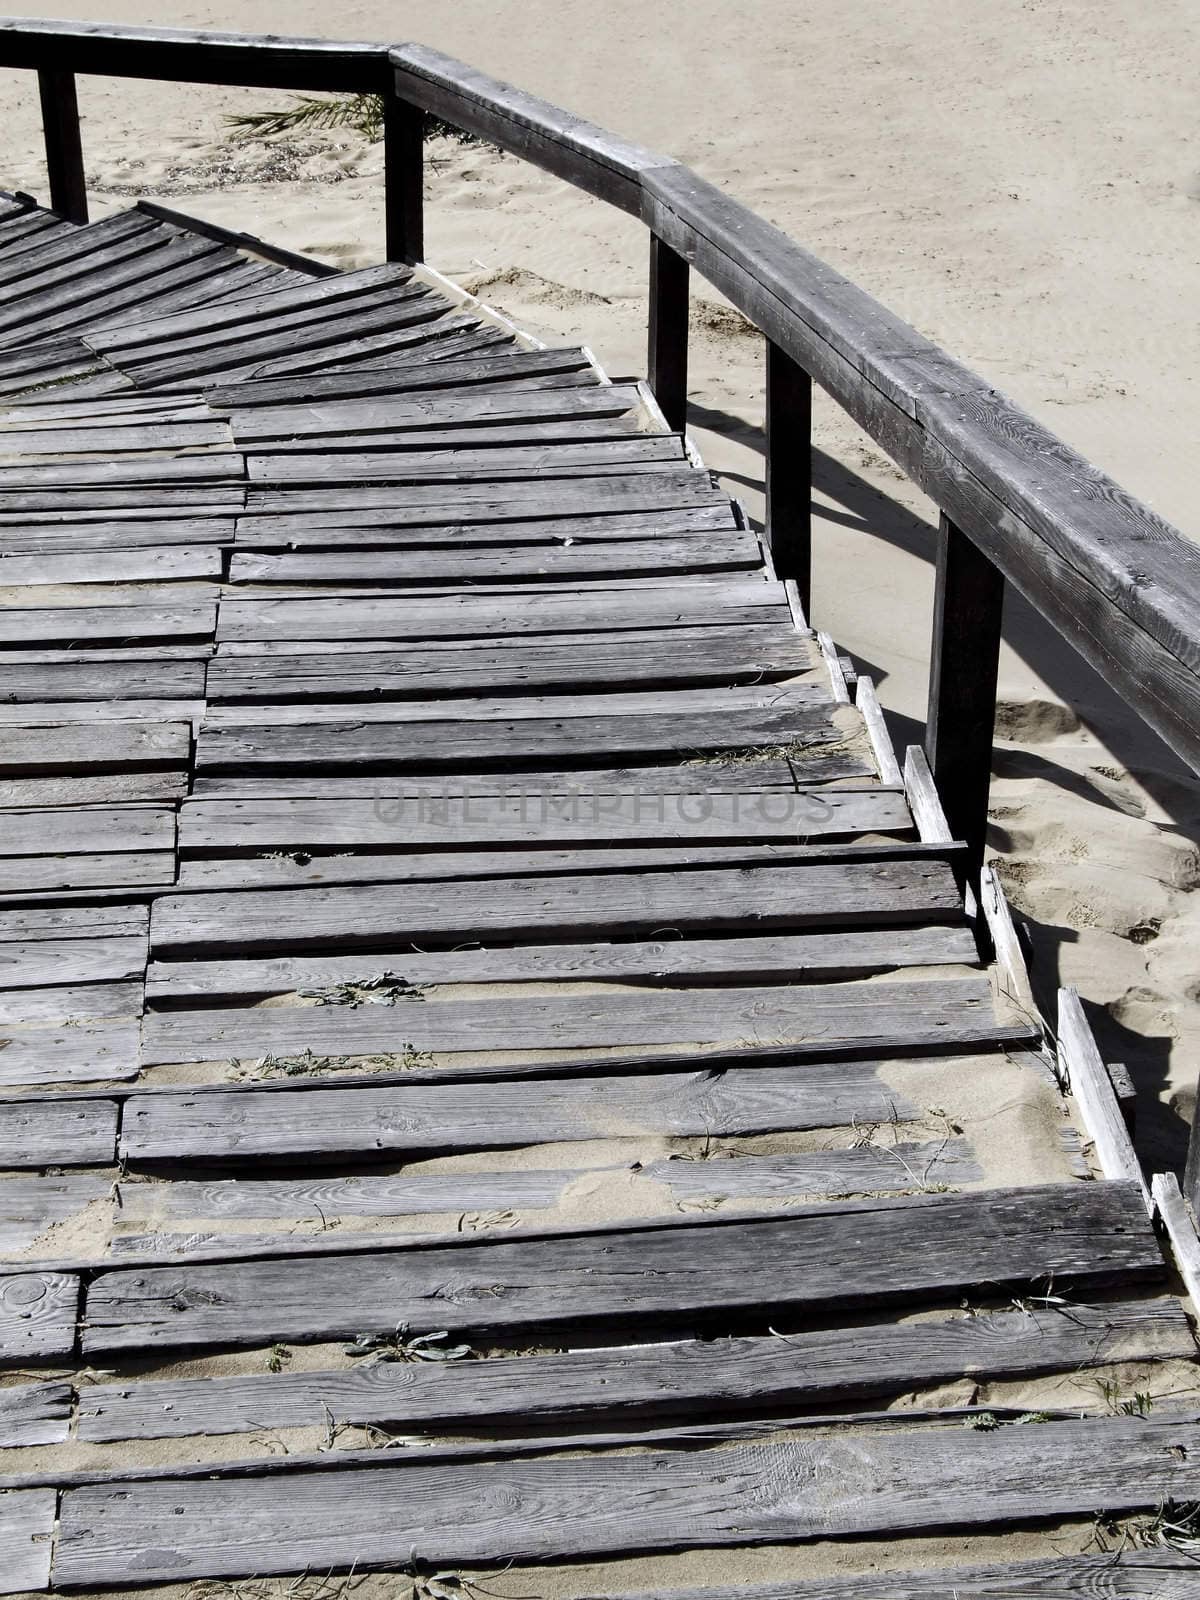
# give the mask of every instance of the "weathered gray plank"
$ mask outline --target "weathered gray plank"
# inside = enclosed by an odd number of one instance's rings
[[[972,963],[977,959],[973,934],[964,926],[724,939],[573,945],[548,945],[438,952],[430,957],[403,949],[366,956],[281,956],[256,960],[154,962],[148,972],[146,991],[149,1000],[241,998],[375,980],[390,970],[403,983],[496,983],[565,980],[649,980],[677,984],[774,978],[798,981],[814,973],[849,976],[914,966]],[[6,947],[0,944],[0,981],[4,980]],[[30,968],[36,975],[53,969],[39,965]]]
[[[0,1365],[20,1365],[69,1357],[75,1347],[76,1311],[79,1296],[79,1279],[71,1274],[32,1271],[0,1275]]]
[[[835,927],[853,924],[960,920],[961,902],[950,868],[940,860],[832,864],[814,863],[792,868],[756,868],[530,878],[511,881],[439,883],[436,887],[332,888],[260,893],[163,896],[154,902],[151,943],[156,953],[187,949],[201,953],[233,946],[245,954],[337,944],[361,946],[425,939],[515,939],[536,930],[540,937],[595,937],[604,933],[650,934],[665,927],[700,930]]]
[[[383,371],[352,371],[341,374],[316,374],[305,383],[306,396],[313,401],[374,395],[384,396],[467,387],[488,392],[494,385],[529,386],[551,378],[575,386],[597,383],[596,371],[584,350],[571,348],[524,350],[439,363],[414,371],[399,367]],[[261,379],[207,390],[208,401],[218,408],[236,408],[245,415],[249,407],[290,405],[295,402],[295,384],[285,380]]]
[[[88,704],[119,701],[145,701],[152,698],[191,701],[202,699],[205,691],[205,663],[200,660],[132,660],[127,662],[101,657],[101,652],[72,653],[69,660],[34,662],[16,660],[5,654],[3,699],[12,703],[65,703],[73,700]],[[78,563],[82,557],[74,553],[69,559]]]
[[[192,700],[80,700],[24,702],[9,706],[0,701],[0,726],[50,726],[76,722],[122,722],[132,720],[143,722],[174,722],[190,720],[198,724],[205,711],[203,696]]]
[[[805,1406],[889,1394],[962,1376],[1007,1377],[1122,1361],[1190,1357],[1195,1345],[1178,1303],[1166,1300],[1072,1307],[1067,1315],[1012,1311],[930,1322],[801,1332],[782,1337],[689,1342],[440,1365],[374,1363],[349,1370],[91,1385],[79,1410],[78,1436],[90,1442],[324,1425],[327,1410],[341,1423],[426,1427],[438,1423],[546,1423],[586,1417],[592,1424],[634,1416],[712,1414],[717,1408]]]
[[[175,840],[175,812],[165,807],[131,806],[86,810],[46,810],[5,813],[0,834],[0,857],[33,855],[174,850]],[[90,730],[97,738],[88,740],[87,755],[100,755],[104,730]],[[118,760],[122,759],[125,726],[115,729]],[[168,759],[176,759],[187,750],[176,742],[167,752]],[[47,730],[47,743],[57,745],[59,730]],[[0,732],[0,762],[4,757],[4,734]],[[140,758],[143,744],[132,747]],[[0,879],[6,870],[0,866]]]
[[[171,639],[213,635],[216,625],[216,605],[211,599],[169,603],[63,607],[0,607],[0,644],[22,646],[41,641],[89,641],[128,642],[151,639]]]
[[[639,594],[624,592],[619,613],[610,593],[540,593],[534,597],[465,594],[456,598],[432,597],[418,605],[403,597],[371,596],[322,599],[226,599],[221,606],[220,640],[305,639],[412,639],[480,636],[495,631],[526,634],[570,633],[597,627],[640,627],[720,620],[735,624],[786,621],[780,593],[775,586],[757,582],[731,586],[727,592],[651,589]],[[44,623],[43,627],[62,629],[62,621]]]
[[[50,773],[69,773],[95,767],[111,770],[187,764],[192,730],[187,722],[159,725],[131,721],[102,724],[68,724],[55,727],[0,727],[0,771],[5,777],[38,776]]]
[[[6,910],[0,921],[0,943],[85,938],[136,938],[144,941],[148,929],[149,911],[146,905],[113,905],[92,907],[31,908]]]
[[[956,1186],[980,1181],[984,1175],[966,1139],[947,1139],[936,1143],[868,1143],[790,1155],[749,1155],[696,1161],[667,1158],[644,1165],[640,1176],[666,1185],[676,1197],[683,1199],[737,1199],[754,1197],[831,1196],[897,1191],[923,1191],[932,1185]]]
[[[4,545],[10,553],[36,555],[85,550],[130,552],[136,549],[174,547],[195,548],[202,545],[232,544],[234,537],[234,522],[216,517],[198,517],[191,519],[160,517],[140,521],[132,518],[109,521],[50,522],[40,521],[4,526]]]
[[[437,770],[535,765],[543,761],[565,766],[664,755],[683,758],[787,747],[802,775],[805,750],[844,742],[847,732],[832,720],[830,707],[800,703],[774,709],[679,712],[663,714],[524,717],[516,719],[408,722],[345,721],[265,726],[204,726],[196,753],[196,771],[243,771],[266,767],[286,770],[313,766],[325,769]],[[0,763],[4,758],[4,733],[0,730]]]
[[[505,547],[560,544],[568,538],[577,542],[613,542],[657,536],[681,538],[728,532],[741,526],[730,501],[666,510],[618,510],[610,514],[531,517],[507,520],[495,525],[483,522],[432,521],[415,526],[394,523],[389,508],[347,509],[274,515],[257,513],[239,519],[236,543],[239,550],[293,548],[302,549],[371,548]]]
[[[516,578],[543,578],[550,582],[600,574],[614,576],[653,573],[749,570],[761,565],[761,551],[753,533],[733,531],[726,534],[683,538],[531,547],[512,550],[318,552],[291,554],[234,554],[230,576],[232,582],[305,583],[461,581],[501,582]]]
[[[139,980],[121,983],[85,983],[10,990],[0,989],[0,1024],[12,1023],[76,1021],[141,1014],[143,986]],[[60,966],[57,977],[76,976],[71,970]]]
[[[92,771],[76,775],[37,777],[0,778],[0,807],[51,807],[179,800],[187,789],[188,772],[182,767],[109,773]]]
[[[0,1178],[0,1250],[12,1253],[26,1250],[54,1227],[78,1215],[90,1204],[107,1196],[111,1187],[109,1179],[73,1174],[69,1175]]]
[[[0,1593],[11,1594],[43,1590],[49,1586],[53,1535],[57,1509],[57,1496],[53,1488],[9,1492],[0,1498]]]
[[[72,1389],[69,1383],[47,1382],[0,1388],[0,1449],[62,1442],[68,1437],[73,1403]]]
[[[570,418],[640,416],[645,406],[636,385],[610,384],[574,388],[497,390],[485,387],[399,398],[394,389],[365,398],[320,399],[292,397],[291,403],[243,409],[236,391],[229,425],[239,446],[281,439],[315,438],[319,443],[346,434],[384,433],[438,429],[458,424],[490,425],[525,420],[561,420]]]
[[[104,1021],[59,1027],[7,1027],[0,1043],[0,1084],[5,1086],[112,1081],[134,1078],[138,1072],[139,1029],[136,1021]]]
[[[436,448],[428,451],[375,449],[362,453],[336,451],[246,455],[246,471],[250,484],[388,483],[401,484],[441,479],[453,485],[470,480],[493,482],[500,480],[589,475],[598,471],[657,471],[661,465],[686,461],[682,441],[677,435],[630,433],[619,439],[584,440],[576,443],[558,440],[526,445]],[[134,471],[122,464],[111,469],[114,476]],[[22,477],[39,472],[39,468],[22,469]]]
[[[422,1154],[648,1134],[687,1136],[745,1134],[913,1118],[918,1109],[883,1083],[875,1062],[849,1062],[689,1071],[685,1061],[680,1071],[653,1075],[434,1084],[230,1090],[198,1094],[182,1090],[129,1097],[122,1122],[121,1153],[131,1161],[159,1162],[348,1155],[378,1159],[387,1154]]]
[[[911,831],[912,820],[902,796],[877,790],[783,793],[748,788],[736,794],[661,796],[657,805],[650,797],[634,795],[593,795],[590,805],[577,796],[447,797],[444,802],[414,800],[394,802],[293,800],[244,802],[193,800],[181,811],[179,841],[182,852],[316,847],[335,848],[462,846],[470,844],[583,843],[605,840],[707,839],[715,840],[774,839],[784,841],[828,836]]]
[[[705,1449],[593,1454],[570,1461],[544,1456],[456,1462],[422,1463],[420,1453],[392,1452],[390,1462],[371,1468],[84,1486],[64,1493],[53,1576],[60,1586],[153,1581],[408,1564],[417,1539],[444,1563],[496,1564],[699,1546],[734,1546],[1090,1515],[1096,1508],[1139,1509],[1193,1497],[1200,1475],[1192,1460],[1200,1442],[1195,1422],[1095,1418],[986,1432],[952,1428],[856,1430],[852,1439],[809,1434]]]
[[[8,1101],[0,1115],[0,1166],[14,1169],[53,1166],[103,1166],[115,1161],[117,1129],[117,1108],[114,1101],[77,1099],[41,1100]]]
[[[28,942],[0,941],[0,989],[43,988],[53,985],[66,974],[78,984],[106,984],[141,978],[146,969],[147,939],[144,932],[140,935],[120,935],[56,939],[40,939]]]
[[[172,886],[175,881],[175,856],[172,850],[96,854],[69,854],[59,857],[45,854],[25,857],[6,857],[0,860],[0,894],[11,895],[62,890],[129,889]]]
[[[320,1056],[377,1056],[418,1052],[728,1043],[756,1038],[778,1043],[821,1039],[831,1042],[936,1033],[965,1044],[996,1024],[987,980],[967,978],[944,981],[880,982],[684,990],[645,989],[634,994],[624,987],[583,995],[495,997],[484,1000],[398,1000],[393,1006],[302,1006],[158,1012],[147,1015],[143,1028],[143,1060],[145,1065],[302,1054],[307,1049]]]
[[[325,1340],[372,1329],[391,1331],[398,1321],[473,1331],[577,1325],[721,1310],[725,1316],[764,1307],[801,1309],[905,1299],[1033,1280],[1088,1283],[1162,1275],[1163,1260],[1136,1187],[1115,1181],[809,1208],[782,1219],[662,1229],[318,1258],[98,1272],[88,1289],[83,1348],[88,1355],[144,1348],[169,1349],[198,1344],[246,1346],[282,1339]]]
[[[196,546],[144,547],[139,549],[92,551],[84,561],[77,553],[7,554],[0,561],[0,584],[13,585],[21,584],[38,585],[87,582],[96,583],[198,579],[220,579],[222,575],[222,556],[217,546]]]

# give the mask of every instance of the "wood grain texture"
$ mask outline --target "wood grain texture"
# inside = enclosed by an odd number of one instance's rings
[[[290,890],[271,893],[164,895],[153,903],[151,944],[156,954],[170,951],[264,953],[342,944],[363,947],[401,940],[516,939],[535,930],[542,939],[567,936],[590,940],[603,933],[651,934],[662,927],[696,930],[791,928],[960,920],[961,904],[949,867],[938,860],[807,865],[794,868],[756,868],[516,879],[505,884],[461,882],[438,884],[433,891],[420,885]]]
[[[391,1006],[303,1006],[150,1012],[143,1023],[142,1058],[144,1065],[304,1054],[338,1057],[420,1052],[728,1043],[756,1040],[830,1042],[938,1033],[966,1044],[996,1023],[986,979],[939,980],[821,985],[629,991],[623,987],[581,995],[498,997],[477,1000],[401,999]]]
[[[104,1021],[62,1026],[6,1026],[0,1034],[0,1085],[7,1087],[30,1085],[82,1083],[127,1080],[138,1076],[139,1030],[136,1020],[124,1021]]]
[[[131,1349],[261,1345],[278,1339],[329,1340],[371,1329],[389,1331],[399,1322],[476,1331],[621,1323],[719,1310],[725,1315],[786,1307],[801,1310],[912,1299],[1000,1284],[1130,1281],[1162,1275],[1163,1259],[1136,1186],[1115,1182],[809,1208],[787,1219],[593,1235],[336,1257],[97,1272],[88,1289],[83,1347],[88,1356]],[[744,1272],[749,1252],[757,1270]]]
[[[79,1295],[79,1280],[75,1275],[47,1272],[30,1271],[0,1275],[0,1367],[58,1360],[70,1356],[75,1346],[76,1312]]]
[[[11,1169],[74,1166],[105,1166],[116,1160],[117,1108],[113,1101],[76,1099],[42,1100],[29,1099],[5,1104],[0,1115],[0,1166]]]
[[[813,973],[851,976],[912,966],[974,963],[975,943],[968,929],[931,927],[823,934],[573,945],[546,945],[442,952],[430,957],[403,950],[364,956],[281,956],[256,960],[156,962],[149,968],[146,992],[150,1001],[199,997],[232,999],[332,986],[395,971],[406,983],[515,982],[559,980],[636,980],[682,985],[785,977],[798,981]],[[5,946],[0,945],[0,974],[4,973]]]
[[[649,1076],[600,1076],[596,1071],[574,1078],[449,1084],[325,1086],[260,1090],[250,1087],[198,1094],[182,1090],[130,1097],[124,1109],[120,1152],[131,1162],[189,1162],[339,1155],[379,1159],[385,1155],[421,1155],[549,1142],[658,1134],[682,1136],[741,1134],[915,1118],[918,1109],[884,1083],[873,1061],[786,1066],[666,1071]]]
[[[1175,1302],[1167,1300],[1072,1308],[1070,1316],[1006,1312],[913,1324],[890,1323],[789,1334],[783,1337],[699,1341],[473,1362],[444,1367],[389,1362],[343,1370],[92,1385],[80,1410],[77,1435],[88,1442],[322,1425],[325,1405],[338,1421],[420,1428],[449,1423],[555,1422],[587,1419],[592,1426],[621,1418],[723,1413],[745,1408],[804,1406],[882,1395],[962,1376],[1008,1377],[1118,1361],[1189,1357],[1195,1347],[1184,1315]]]
[[[70,1384],[63,1382],[44,1382],[0,1388],[0,1449],[34,1445],[60,1443],[68,1437],[73,1407],[73,1392]]]
[[[530,1456],[488,1471],[486,1462],[420,1465],[420,1454],[372,1469],[80,1487],[64,1494],[53,1575],[59,1585],[159,1580],[407,1563],[416,1543],[448,1563],[565,1559],[644,1550],[782,1542],[853,1534],[909,1532],[934,1526],[990,1525],[1091,1513],[1097,1505],[1128,1510],[1193,1497],[1200,1472],[1189,1460],[1200,1447],[1200,1430],[1195,1423],[1104,1418],[1041,1425],[1034,1445],[1025,1429],[1001,1428],[989,1434],[956,1428],[855,1434],[852,1439],[797,1437],[704,1450],[585,1455],[571,1462]]]
[[[0,1500],[0,1594],[14,1594],[43,1590],[49,1586],[53,1535],[57,1508],[57,1495],[51,1488],[6,1493]]]

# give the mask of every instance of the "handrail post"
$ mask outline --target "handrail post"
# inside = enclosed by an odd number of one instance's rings
[[[969,882],[978,884],[985,851],[1005,581],[993,564],[955,523],[942,513],[939,520],[928,714],[925,747],[932,773],[953,835],[967,843],[966,875]]]
[[[1200,1087],[1198,1085],[1196,1103],[1193,1111],[1185,1166],[1182,1184],[1183,1195],[1195,1214],[1200,1215]]]
[[[384,95],[385,219],[386,260],[416,264],[424,259],[423,200],[423,178],[424,112],[389,88]]]
[[[768,337],[766,344],[765,482],[766,500],[766,536],[777,577],[795,580],[805,618],[811,618],[812,377]]]
[[[51,208],[67,221],[82,224],[88,223],[88,209],[81,143],[75,75],[68,71],[39,68],[38,77]]]
[[[687,261],[652,231],[650,257],[648,333],[648,382],[669,427],[681,433],[686,427],[688,374],[689,287],[690,268]]]

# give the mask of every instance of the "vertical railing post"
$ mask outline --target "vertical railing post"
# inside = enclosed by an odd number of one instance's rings
[[[397,95],[390,87],[384,94],[384,133],[386,257],[389,261],[416,263],[424,260],[423,199],[423,154],[425,114],[421,109]]]
[[[1184,1197],[1192,1208],[1194,1214],[1200,1217],[1200,1086],[1198,1086],[1196,1101],[1193,1111],[1182,1189]]]
[[[977,884],[984,859],[1005,581],[990,560],[944,513],[939,522],[928,716],[925,747],[932,772],[952,833],[969,846],[965,866],[968,881]]]
[[[648,379],[650,387],[670,428],[682,432],[686,426],[688,371],[689,295],[689,267],[687,261],[652,232],[650,256],[648,340]]]
[[[38,77],[51,208],[66,220],[80,224],[88,223],[88,211],[75,78],[71,72],[39,68]]]
[[[766,453],[765,472],[767,541],[778,578],[795,580],[805,617],[811,620],[812,377],[769,338],[766,344]]]

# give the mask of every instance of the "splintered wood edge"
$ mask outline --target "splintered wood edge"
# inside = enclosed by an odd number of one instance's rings
[[[1154,1175],[1151,1185],[1154,1207],[1167,1232],[1177,1267],[1191,1300],[1193,1313],[1200,1318],[1200,1241],[1194,1214],[1184,1198],[1174,1172]]]
[[[882,784],[887,787],[904,788],[904,779],[897,761],[871,676],[859,675],[856,682],[856,705],[865,723]]]
[[[1063,986],[1059,991],[1058,1026],[1058,1062],[1080,1111],[1105,1178],[1131,1181],[1138,1185],[1148,1210],[1153,1212],[1153,1202],[1126,1126],[1116,1094],[1075,989]]]

